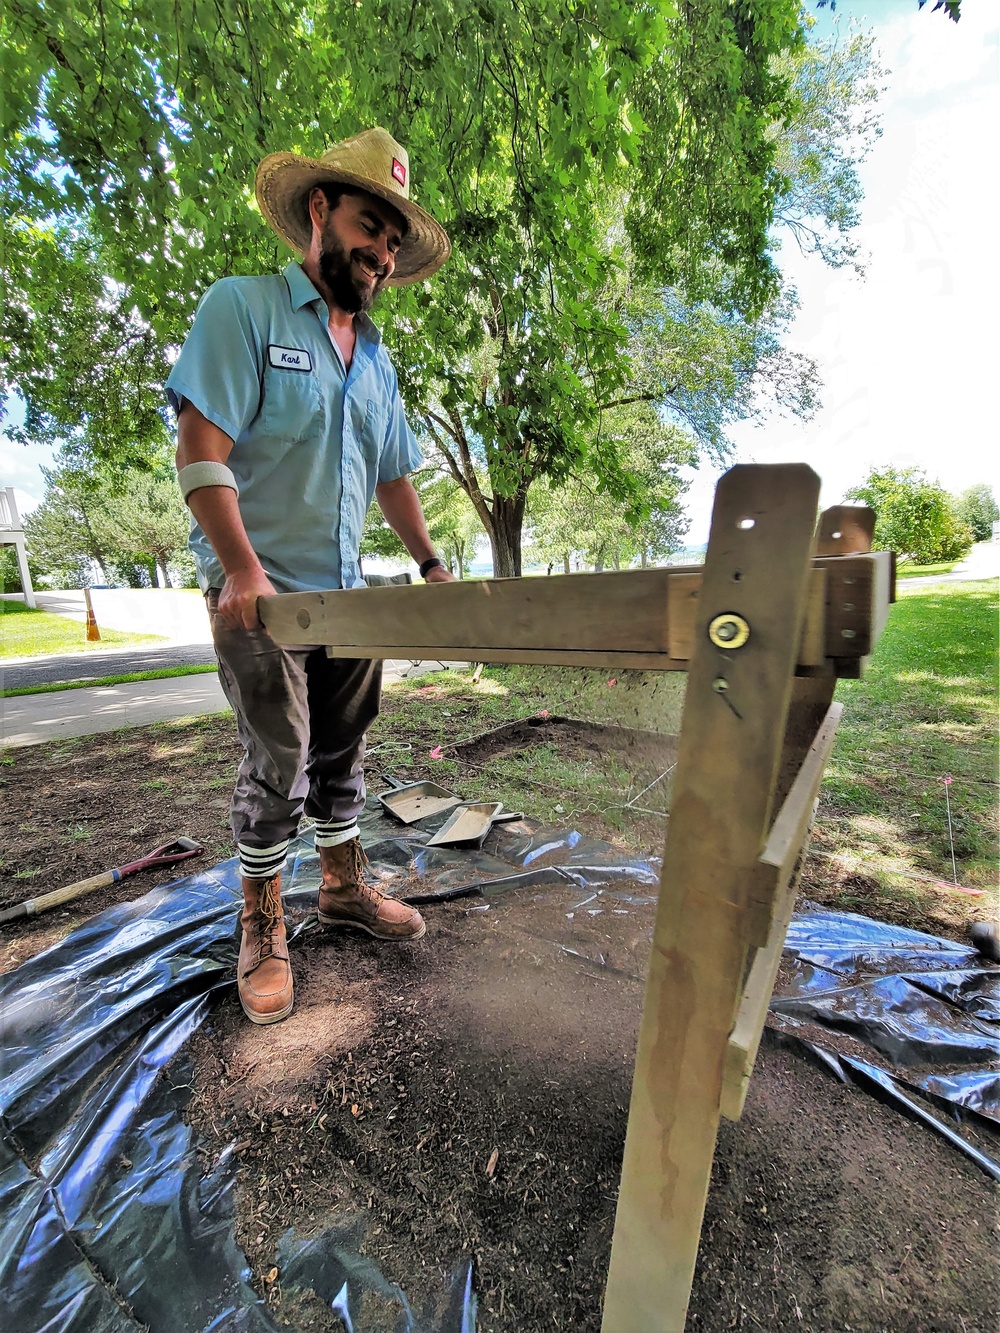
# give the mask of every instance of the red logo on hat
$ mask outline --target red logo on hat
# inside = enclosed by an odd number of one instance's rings
[[[406,187],[406,167],[398,160],[393,157],[392,166],[392,175],[398,181],[401,186]]]

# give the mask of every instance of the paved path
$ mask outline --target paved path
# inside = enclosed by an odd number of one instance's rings
[[[220,712],[229,708],[215,673],[155,680],[104,687],[73,689],[4,700],[3,737],[5,746],[13,748],[40,744],[55,740],[144,725],[156,722]]]
[[[73,737],[226,711],[229,707],[215,673],[138,682],[104,687],[82,688],[4,699],[3,740],[6,747],[17,748]],[[415,664],[406,660],[385,662],[383,680],[388,683],[451,665],[460,669],[468,664],[426,661]]]
[[[948,574],[897,579],[897,592],[944,582],[978,580],[1000,578],[1000,542],[990,542],[977,543],[965,559],[961,562]]]

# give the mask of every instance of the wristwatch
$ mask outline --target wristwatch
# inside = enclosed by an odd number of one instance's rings
[[[427,573],[432,569],[438,567],[445,568],[443,560],[436,556],[432,556],[420,564],[419,569],[420,578],[426,578]]]

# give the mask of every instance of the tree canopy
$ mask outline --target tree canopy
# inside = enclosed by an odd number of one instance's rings
[[[95,566],[103,583],[142,586],[171,586],[171,567],[184,583],[193,581],[193,564],[187,552],[189,517],[165,458],[160,459],[157,467],[120,471],[113,476],[76,456],[72,450],[63,450],[56,468],[42,468],[48,486],[44,502],[24,519],[29,556],[40,577],[55,581],[56,586],[81,587],[91,583]]]
[[[644,513],[641,491],[603,427],[608,406],[628,400],[666,402],[707,449],[724,451],[726,421],[759,407],[758,390],[770,383],[793,410],[807,411],[816,394],[810,367],[782,356],[778,340],[788,309],[772,254],[774,222],[783,214],[836,260],[858,191],[843,126],[868,99],[872,72],[863,51],[825,85],[807,49],[797,0],[656,0],[636,7],[609,0],[541,0],[527,8],[491,0],[264,1],[252,6],[147,3],[109,8],[90,0],[57,4],[10,0],[4,19],[9,72],[3,114],[5,231],[7,251],[27,264],[18,310],[43,310],[54,301],[52,273],[69,264],[72,317],[82,329],[97,309],[133,358],[98,355],[78,417],[97,456],[117,455],[123,435],[103,424],[102,406],[127,401],[104,373],[119,370],[147,411],[138,434],[157,435],[155,388],[167,346],[182,339],[203,289],[220,276],[272,270],[284,257],[252,201],[252,178],[261,155],[282,148],[317,156],[334,140],[381,122],[409,148],[416,198],[445,223],[454,243],[452,259],[432,282],[395,292],[380,309],[410,414],[421,420],[491,536],[497,573],[519,573],[521,527],[531,485],[578,475]],[[28,400],[31,429],[55,430],[61,394],[65,427],[77,402],[45,361],[44,312],[3,390],[16,383]],[[94,286],[94,265],[110,280]]]
[[[972,544],[972,533],[958,515],[951,497],[938,483],[929,480],[920,468],[873,468],[863,483],[847,492],[847,499],[861,501],[876,512],[875,549],[895,550],[899,556],[922,564],[956,560],[967,554]]]
[[[968,488],[959,495],[956,502],[956,508],[959,518],[969,527],[976,542],[991,540],[994,521],[1000,520],[1000,509],[991,488],[986,483],[978,483]]]

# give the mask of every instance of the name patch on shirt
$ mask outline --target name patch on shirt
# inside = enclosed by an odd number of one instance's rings
[[[268,345],[268,352],[269,363],[272,367],[311,373],[313,366],[308,350],[283,347],[278,345]]]

